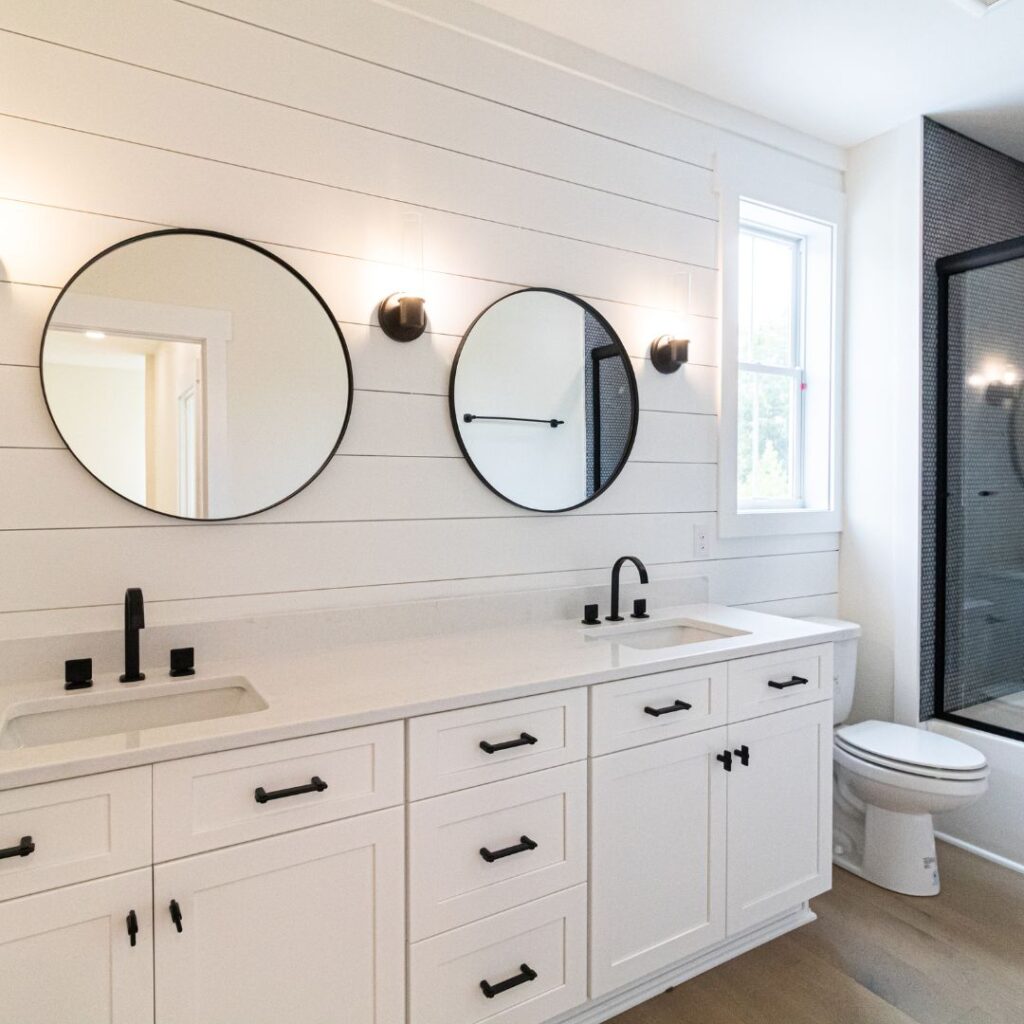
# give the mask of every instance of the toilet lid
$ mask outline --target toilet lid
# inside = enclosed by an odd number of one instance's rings
[[[836,742],[856,755],[883,759],[891,763],[940,770],[944,772],[973,772],[986,767],[986,760],[980,752],[965,743],[924,730],[887,722],[867,721],[838,729],[835,735]]]

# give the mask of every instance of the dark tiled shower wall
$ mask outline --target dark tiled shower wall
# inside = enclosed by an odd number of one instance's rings
[[[609,344],[609,336],[600,322],[587,311],[584,322],[586,417],[587,487],[588,496],[594,492],[595,457],[600,459],[601,480],[606,481],[608,477],[619,465],[630,435],[632,404],[624,398],[628,393],[628,382],[621,358],[610,358],[599,362],[600,384],[600,415],[601,423],[600,452],[595,452],[594,438],[595,426],[594,419],[595,409],[592,401],[594,362],[590,357],[592,352]]]
[[[923,182],[923,405],[922,498],[921,719],[932,717],[935,711],[934,651],[935,582],[936,370],[937,342],[936,331],[937,277],[935,271],[935,259],[946,255],[1024,235],[1024,164],[979,144],[928,119],[924,124]]]

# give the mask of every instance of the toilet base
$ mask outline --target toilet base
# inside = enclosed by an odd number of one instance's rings
[[[907,814],[890,811],[874,806],[867,806],[864,824],[863,857],[858,861],[844,852],[837,852],[833,859],[837,865],[885,889],[911,896],[934,896],[940,893],[940,885],[932,816],[928,814]]]

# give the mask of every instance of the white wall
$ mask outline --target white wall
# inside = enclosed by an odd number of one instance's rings
[[[9,0],[0,7],[0,63],[5,71],[0,137],[0,596],[0,636],[116,625],[124,586],[144,587],[152,624],[216,615],[604,581],[613,557],[628,551],[644,558],[656,576],[707,574],[713,600],[800,612],[834,612],[838,578],[836,535],[720,540],[714,536],[717,384],[717,212],[712,172],[727,135],[710,123],[715,119],[772,143],[725,147],[753,161],[780,160],[823,187],[842,188],[840,153],[659,81],[597,61],[577,74],[558,64],[559,47],[539,38],[535,60],[521,35],[505,46],[371,0],[206,0],[202,7],[161,0],[108,0],[98,5],[52,0]],[[111,242],[163,225],[205,227],[250,237],[292,262],[325,296],[349,340],[357,389],[349,431],[333,464],[297,499],[254,519],[231,525],[174,524],[117,499],[89,479],[61,446],[42,405],[36,364],[41,326],[61,284],[88,258]],[[639,381],[641,421],[631,464],[607,494],[576,513],[554,516],[524,514],[486,491],[461,459],[446,414],[450,359],[468,322],[490,301],[523,285],[548,285],[583,295],[609,319],[630,352]],[[422,216],[430,333],[408,346],[391,343],[374,327],[374,309],[399,276],[402,215],[412,209]],[[692,339],[690,364],[674,376],[656,374],[646,355],[650,340],[674,326],[674,281],[689,272],[693,297],[683,324]],[[699,523],[712,532],[711,559],[695,561],[692,528]],[[439,5],[454,17],[464,5]]]
[[[848,210],[846,311],[844,532],[840,561],[840,615],[862,624],[853,720],[876,718],[918,723],[919,658],[921,374],[920,364],[921,310],[922,122],[918,120],[849,150],[846,185]]]

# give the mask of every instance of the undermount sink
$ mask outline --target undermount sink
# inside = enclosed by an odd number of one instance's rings
[[[202,681],[148,684],[144,689],[116,691],[99,691],[86,695],[74,694],[20,704],[12,707],[0,733],[0,749],[17,749],[125,733],[252,713],[266,709],[268,705],[244,677],[227,677]]]
[[[640,650],[647,650],[669,648],[748,635],[748,632],[691,620],[671,620],[660,622],[655,621],[641,627],[610,624],[587,634],[588,639],[601,640]]]

